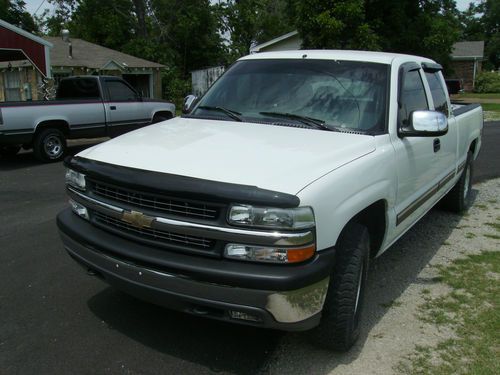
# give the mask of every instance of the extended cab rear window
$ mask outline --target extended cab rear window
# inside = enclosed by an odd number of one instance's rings
[[[434,104],[435,110],[441,112],[447,116],[448,116],[448,109],[447,94],[444,87],[440,77],[440,72],[426,72],[425,74],[429,85]]]
[[[99,99],[100,97],[98,83],[96,78],[71,78],[69,79],[63,79],[59,84],[56,96],[56,99],[61,100],[90,99]]]

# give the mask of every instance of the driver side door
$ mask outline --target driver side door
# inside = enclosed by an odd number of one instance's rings
[[[111,138],[151,123],[151,116],[144,114],[144,104],[136,91],[122,80],[118,78],[104,78],[104,88],[107,92],[108,99],[105,104],[108,134]]]

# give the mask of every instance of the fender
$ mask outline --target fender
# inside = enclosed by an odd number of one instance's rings
[[[36,133],[38,129],[38,127],[44,123],[51,122],[64,122],[68,128],[69,131],[70,129],[70,125],[69,121],[66,117],[62,116],[57,117],[53,116],[46,116],[41,118],[37,121],[33,130],[34,133]]]
[[[382,200],[386,201],[386,207],[393,207],[396,195],[396,176],[390,172],[394,163],[393,153],[383,147],[375,152],[353,161],[317,180],[298,194],[302,205],[311,205],[315,209],[317,245],[318,251],[335,245],[342,230],[349,221],[366,208],[378,201]],[[386,230],[395,219],[393,212],[388,209],[386,213]]]
[[[150,117],[151,121],[157,113],[162,112],[169,112],[172,114],[172,118],[175,117],[175,107],[176,106],[171,103],[156,102],[152,103],[148,103],[154,105],[151,109]],[[147,105],[148,102],[144,102],[144,105]]]

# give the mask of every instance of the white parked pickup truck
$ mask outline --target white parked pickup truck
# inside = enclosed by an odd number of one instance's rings
[[[458,213],[467,208],[470,200],[473,162],[480,149],[483,118],[481,106],[451,107],[440,65],[428,59],[414,56],[383,53],[326,50],[261,53],[239,59],[199,101],[188,100],[186,115],[127,134],[84,151],[67,161],[66,180],[71,207],[61,212],[57,221],[64,246],[72,258],[111,285],[137,297],[187,313],[235,323],[286,330],[307,330],[314,341],[334,350],[348,350],[359,335],[363,298],[370,259],[383,253],[439,201]]]

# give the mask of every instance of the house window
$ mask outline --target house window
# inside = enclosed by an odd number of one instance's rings
[[[21,101],[21,88],[20,71],[6,71],[4,74],[4,87],[5,101]]]

